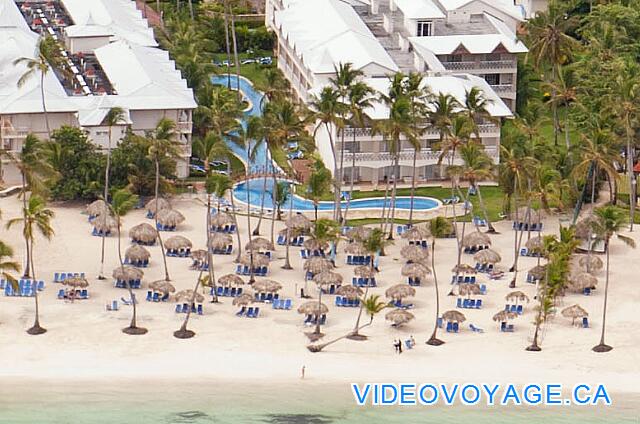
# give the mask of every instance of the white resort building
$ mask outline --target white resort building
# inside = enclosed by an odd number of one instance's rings
[[[152,30],[132,0],[0,0],[0,143],[8,150],[19,151],[27,134],[31,133],[46,139],[47,132],[41,93],[40,75],[35,75],[19,87],[18,81],[27,68],[23,65],[14,65],[15,60],[22,57],[33,57],[39,37],[47,34],[60,41],[69,72],[50,71],[44,79],[45,104],[51,131],[63,125],[79,126],[85,130],[92,141],[102,148],[106,148],[108,129],[103,121],[111,107],[119,107],[125,110],[126,122],[113,128],[113,141],[118,140],[128,128],[141,135],[154,129],[161,118],[168,118],[177,123],[177,140],[183,147],[177,170],[178,177],[187,177],[191,151],[192,113],[196,106],[193,94],[166,51],[159,49]]]
[[[290,81],[293,90],[301,101],[307,102],[327,84],[340,63],[352,63],[355,68],[363,71],[368,85],[385,94],[389,84],[388,76],[398,71],[424,73],[424,83],[433,94],[448,93],[464,104],[467,91],[477,86],[490,101],[489,111],[496,122],[512,117],[516,98],[517,56],[528,51],[516,35],[517,27],[530,14],[522,4],[515,5],[513,0],[267,0],[266,23],[277,35],[278,66]],[[391,155],[381,135],[373,135],[371,128],[347,128],[345,130],[344,183],[348,182],[354,158],[356,183],[375,185],[392,177]],[[439,152],[431,148],[440,135],[431,129],[421,138],[422,148],[417,157],[418,177],[422,182],[444,178],[444,167],[438,164]],[[482,142],[489,156],[498,164],[501,125],[488,121],[479,123]],[[400,154],[400,180],[410,180],[415,152],[409,144],[402,142]],[[328,169],[334,169],[328,134],[319,130],[315,142]],[[370,122],[388,118],[388,109],[378,104],[365,112]],[[337,152],[341,152],[340,136],[333,134]]]

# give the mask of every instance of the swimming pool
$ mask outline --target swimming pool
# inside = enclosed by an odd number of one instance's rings
[[[265,168],[265,163],[268,163],[269,172],[280,170],[270,159],[265,143],[260,144],[253,158],[248,157],[246,150],[227,139],[228,145],[235,155],[248,165],[251,173],[262,172]],[[235,186],[233,193],[235,198],[240,202],[259,208],[261,204],[261,198],[264,184],[262,179],[256,179],[246,183],[241,183]],[[264,95],[255,89],[249,80],[241,77],[239,81],[239,87],[241,92],[250,103],[249,109],[244,112],[245,117],[260,116],[262,103]],[[356,209],[382,209],[384,205],[384,198],[369,198],[352,200],[349,208]],[[414,197],[414,210],[429,210],[438,208],[441,204],[438,200],[426,197]],[[313,202],[298,196],[294,196],[293,203],[293,209],[297,211],[314,211]],[[268,209],[274,209],[272,194],[273,181],[268,179],[265,194],[264,207]],[[396,197],[396,209],[403,210],[409,210],[411,206],[411,197]],[[228,82],[228,75],[218,75],[211,78],[212,83],[226,86]],[[322,211],[333,210],[334,202],[320,202],[318,209]],[[238,78],[234,75],[230,76],[231,88],[238,87]],[[390,207],[392,201],[388,199],[385,207]],[[342,208],[346,207],[347,201],[342,201]],[[289,210],[289,202],[282,209]],[[246,120],[241,124],[246,127]],[[253,141],[252,148],[256,144]]]
[[[240,202],[247,204],[248,195],[250,196],[251,206],[258,208],[260,205],[264,181],[261,179],[249,180],[249,185],[245,182],[237,184],[234,189],[234,197]],[[382,209],[385,205],[384,198],[367,198],[363,199],[355,199],[350,202],[350,208],[355,209]],[[438,208],[441,204],[438,200],[426,197],[414,197],[414,210],[428,210]],[[314,207],[313,202],[296,195],[293,198],[293,210],[300,211],[313,211]],[[273,181],[268,179],[265,193],[264,206],[267,209],[274,209],[274,204],[272,194]],[[409,210],[411,206],[411,197],[396,197],[396,209],[400,209]],[[334,210],[334,202],[324,201],[319,203],[318,211]],[[281,207],[284,211],[289,209],[289,201]],[[391,206],[391,199],[389,198],[386,203],[387,208]],[[346,208],[347,202],[342,200],[342,208]]]

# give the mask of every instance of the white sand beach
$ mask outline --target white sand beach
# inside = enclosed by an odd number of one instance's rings
[[[590,329],[573,327],[570,320],[558,314],[545,328],[541,353],[525,352],[533,333],[534,303],[525,306],[525,314],[514,321],[516,332],[503,334],[491,317],[504,307],[510,274],[495,282],[479,273],[479,282],[488,286],[481,310],[460,310],[468,317],[459,334],[439,333],[446,344],[439,347],[425,346],[435,320],[433,275],[423,283],[412,300],[416,319],[401,328],[392,328],[382,312],[363,333],[370,337],[367,341],[341,341],[316,354],[308,352],[303,317],[294,310],[300,305],[299,290],[305,283],[299,248],[291,248],[293,271],[283,271],[284,247],[278,246],[267,277],[283,284],[280,296],[294,299],[292,311],[273,310],[268,304],[259,304],[261,312],[259,319],[238,318],[231,298],[221,298],[221,304],[204,303],[204,316],[193,316],[189,327],[198,334],[191,340],[176,340],[171,333],[180,327],[185,315],[174,313],[175,302],[155,303],[144,301],[147,283],[164,277],[159,246],[151,246],[151,265],[144,269],[143,289],[139,290],[139,324],[150,330],[145,336],[128,336],[121,332],[131,318],[131,307],[122,305],[118,312],[105,311],[105,303],[128,295],[126,290],[114,288],[112,279],[98,281],[100,238],[91,236],[91,226],[81,206],[51,205],[57,215],[53,221],[56,234],[52,241],[37,239],[35,257],[37,278],[46,280],[46,288],[41,294],[41,323],[49,332],[40,336],[30,336],[24,331],[33,323],[34,299],[0,296],[0,354],[4,359],[0,365],[0,378],[7,382],[16,379],[142,381],[185,379],[286,382],[300,381],[301,366],[306,366],[306,382],[335,383],[356,381],[513,383],[558,382],[571,386],[577,383],[607,383],[610,391],[637,392],[640,367],[638,308],[640,297],[636,278],[640,271],[639,253],[614,240],[611,249],[611,273],[607,341],[615,350],[602,355],[590,351],[600,337],[604,271],[598,274],[599,288],[590,296],[568,293],[559,308],[577,303],[589,312]],[[193,199],[173,200],[173,206],[187,217],[176,233],[193,240],[194,249],[205,248],[204,218],[206,209],[201,202]],[[455,239],[436,241],[436,268],[441,286],[441,311],[455,309],[456,296],[449,296],[451,269],[456,260]],[[54,272],[85,272],[89,282],[90,299],[71,303],[56,299],[60,285],[52,282]],[[386,288],[406,280],[399,273],[403,263],[399,251],[407,242],[399,238],[381,259],[377,287],[369,292],[383,295]],[[332,296],[322,297],[329,308],[324,341],[340,336],[353,329],[358,308],[335,307]],[[3,224],[20,213],[19,200],[14,196],[1,200],[3,213],[1,237],[13,247],[20,261],[24,248],[19,227],[7,231]],[[178,290],[193,288],[197,274],[188,258],[168,258],[171,278]],[[513,233],[510,222],[497,223],[499,235],[491,235],[493,246],[503,257],[502,264],[508,268],[513,260]],[[535,258],[521,258],[518,288],[534,298],[535,285],[525,283],[526,271],[537,263]],[[143,210],[136,210],[124,217],[123,250],[131,244],[127,236],[130,227],[148,221]],[[216,277],[235,271],[234,255],[214,255]],[[413,334],[417,347],[398,356],[391,345],[395,338],[407,339]],[[117,266],[116,237],[107,238],[107,276]],[[340,248],[336,268],[350,282],[354,267],[345,264],[345,255]],[[558,219],[546,219],[544,233],[557,232]],[[244,245],[247,241],[245,218],[239,220]],[[484,329],[483,335],[468,330],[471,323]],[[309,281],[309,294],[318,296],[314,283]],[[262,235],[268,234],[270,221],[263,222]],[[464,255],[463,262],[473,264],[472,255]],[[640,234],[633,232],[636,242],[640,243]],[[284,227],[277,222],[276,231]],[[162,233],[165,238],[175,233]]]

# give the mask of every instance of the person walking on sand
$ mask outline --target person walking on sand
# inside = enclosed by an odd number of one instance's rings
[[[306,368],[304,364],[301,369],[301,379],[304,379],[305,377],[305,370]]]
[[[410,336],[411,345],[413,348],[416,344],[416,342],[413,336],[413,335]]]
[[[399,353],[398,343],[396,339],[395,340],[394,338],[393,345],[395,349],[395,353]]]
[[[398,353],[401,354],[402,352],[402,342],[399,338],[398,343]]]

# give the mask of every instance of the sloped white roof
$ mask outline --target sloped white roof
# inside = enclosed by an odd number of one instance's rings
[[[82,37],[106,37],[113,36],[114,32],[110,28],[106,26],[96,25],[73,25],[65,28],[64,30],[65,34],[69,37],[75,38]]]
[[[509,117],[514,115],[506,104],[501,100],[483,78],[467,74],[451,74],[453,75],[433,76],[425,76],[423,80],[422,87],[428,87],[432,93],[436,95],[440,93],[450,94],[463,104],[466,99],[466,92],[475,87],[479,88],[483,93],[485,97],[491,101],[487,108],[490,114],[494,117]],[[372,119],[379,120],[388,118],[389,110],[387,106],[381,102],[375,102],[373,106],[364,112]],[[378,92],[387,94],[391,81],[387,78],[369,78],[364,81]]]
[[[125,40],[147,46],[158,46],[153,34],[153,30],[147,25],[147,20],[142,17],[142,13],[137,9],[134,1],[128,0],[61,0],[73,21],[75,25],[80,27],[95,26],[100,26],[109,28],[118,40]]]
[[[441,5],[448,11],[453,11],[461,8],[473,2],[481,2],[488,6],[498,9],[518,20],[524,20],[523,9],[519,6],[514,4],[513,0],[438,0]]]
[[[406,18],[411,19],[443,19],[445,16],[437,5],[431,0],[395,0],[396,5],[403,13]]]
[[[275,20],[276,26],[281,29],[286,39],[308,68],[315,73],[332,73],[337,64],[351,62],[356,69],[360,69],[370,64],[376,64],[386,69],[390,72],[396,72],[398,68],[389,55],[361,19],[350,4],[339,0],[298,0],[291,3],[289,7],[275,13]]]

